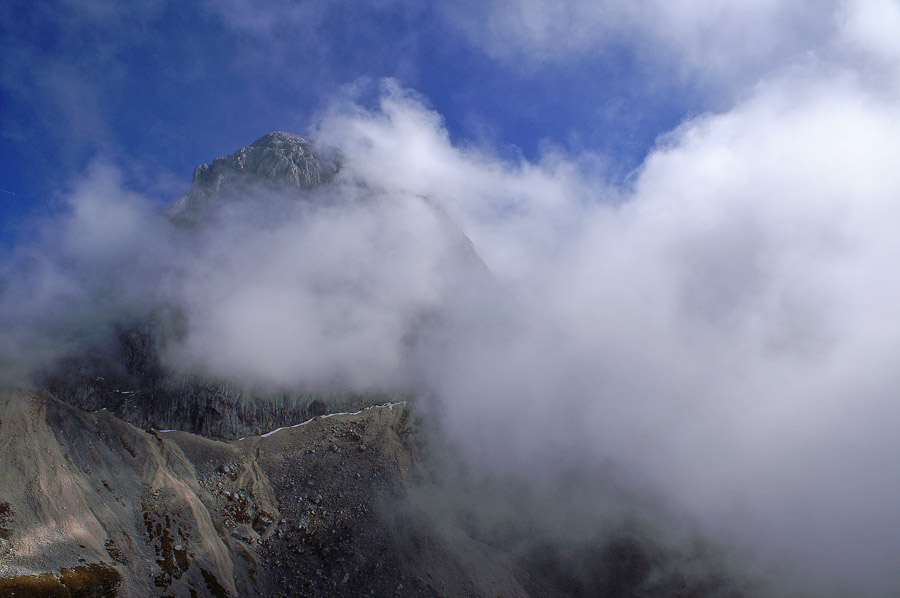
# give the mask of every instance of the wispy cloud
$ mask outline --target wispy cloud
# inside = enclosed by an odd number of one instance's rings
[[[647,60],[667,69],[682,69],[685,76],[724,77],[732,84],[746,84],[749,79],[791,57],[817,50],[830,33],[835,2],[786,2],[779,0],[756,2],[737,0],[717,2],[602,2],[580,1],[559,3],[542,0],[493,0],[458,4],[446,8],[445,17],[463,30],[471,41],[496,58],[524,68],[546,68],[586,56],[607,57],[623,46],[635,49]]]

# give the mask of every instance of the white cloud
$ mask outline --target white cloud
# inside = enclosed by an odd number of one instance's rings
[[[377,111],[366,111],[347,100],[336,104],[320,117],[315,134],[341,148],[348,157],[349,168],[363,179],[379,181],[389,189],[405,189],[429,197],[443,207],[475,242],[482,257],[495,269],[510,277],[533,270],[533,262],[542,260],[558,249],[558,231],[576,227],[576,206],[588,196],[598,195],[580,176],[581,164],[550,153],[538,165],[523,161],[516,164],[507,164],[477,147],[454,148],[439,115],[425,108],[422,98],[401,89],[392,81],[381,82],[381,95]],[[596,164],[588,155],[585,162]]]
[[[466,34],[472,42],[496,58],[528,68],[564,63],[585,56],[606,54],[624,46],[664,69],[684,69],[686,74],[699,72],[703,76],[728,79],[732,84],[745,84],[760,73],[808,51],[818,49],[830,36],[835,2],[767,0],[760,1],[740,0],[669,2],[663,0],[599,2],[584,0],[557,2],[545,0],[493,0],[446,7],[445,16]]]
[[[3,262],[0,274],[0,346],[5,357],[0,363],[0,377],[21,381],[31,368],[42,367],[79,343],[103,335],[112,321],[130,314],[144,312],[158,301],[156,287],[176,255],[174,240],[152,203],[139,195],[123,190],[119,173],[104,162],[94,162],[85,177],[75,183],[60,212],[49,219],[28,242],[21,243]]]
[[[185,320],[184,338],[170,340],[168,359],[177,371],[201,372],[242,384],[276,387],[407,390],[417,376],[411,369],[417,336],[427,333],[429,321],[447,313],[448,305],[457,301],[447,288],[463,288],[481,274],[465,250],[461,233],[424,199],[407,192],[386,192],[344,181],[301,197],[250,185],[200,228],[179,229],[157,212],[155,203],[123,188],[118,171],[97,163],[66,199],[63,212],[45,224],[38,238],[19,247],[0,272],[0,344],[6,357],[1,374],[8,379],[48,365],[84,341],[99,340],[114,326],[133,317],[146,318],[160,309],[174,310]]]
[[[444,309],[444,288],[462,266],[454,261],[454,231],[445,227],[437,214],[424,200],[409,193],[387,194],[341,184],[302,200],[268,202],[251,189],[247,191],[248,203],[232,205],[215,226],[204,232],[194,251],[181,260],[182,278],[172,299],[185,307],[190,333],[175,360],[215,374],[254,383],[282,385],[336,386],[355,389],[409,387],[411,339],[424,319]]]
[[[894,506],[900,498],[893,473],[900,468],[900,445],[889,422],[900,422],[900,409],[891,398],[898,381],[891,359],[900,337],[899,282],[894,274],[900,213],[894,159],[900,152],[900,125],[896,99],[838,58],[797,64],[766,78],[729,111],[693,118],[660,141],[626,191],[604,187],[569,160],[507,163],[481,151],[452,146],[438,116],[413,97],[388,84],[376,111],[344,106],[322,118],[320,133],[342,145],[361,177],[431,196],[462,224],[496,275],[516,293],[519,327],[513,332],[456,338],[432,376],[449,434],[483,463],[541,473],[561,446],[572,461],[612,461],[683,508],[715,533],[756,547],[774,561],[791,562],[822,590],[843,582],[854,591],[885,595],[900,588],[892,555],[900,551]]]
[[[900,58],[900,4],[894,0],[847,0],[842,3],[838,17],[841,33],[847,43],[868,52],[873,53],[883,59],[896,63]]]

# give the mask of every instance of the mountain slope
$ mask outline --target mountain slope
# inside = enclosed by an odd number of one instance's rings
[[[440,401],[427,401],[429,434],[423,432],[413,397],[429,395],[429,372],[459,352],[460,338],[472,343],[507,332],[504,317],[516,312],[466,237],[443,211],[425,198],[407,191],[383,189],[355,177],[339,153],[307,138],[276,132],[196,170],[192,189],[151,225],[167,244],[164,260],[143,271],[160,275],[120,304],[114,301],[60,332],[63,347],[78,347],[34,375],[34,390],[0,389],[0,595],[35,596],[482,596],[486,597],[739,598],[748,595],[706,552],[656,542],[650,533],[614,521],[593,480],[568,479],[545,496],[504,477],[481,484],[490,467],[469,477],[470,463],[440,435]],[[546,516],[569,491],[589,505],[575,535]],[[126,262],[115,261],[103,281],[132,283]]]
[[[505,554],[434,522],[428,514],[408,507],[406,489],[417,463],[417,432],[408,406],[401,404],[369,408],[356,413],[328,416],[262,436],[222,442],[182,432],[143,432],[105,412],[86,413],[56,400],[46,393],[6,391],[0,401],[3,406],[0,466],[4,472],[0,493],[3,517],[0,551],[0,594],[30,596],[293,596],[301,588],[304,596],[549,596],[553,593],[526,593],[521,582],[529,577]]]

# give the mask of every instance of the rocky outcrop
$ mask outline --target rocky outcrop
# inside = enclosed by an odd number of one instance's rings
[[[202,164],[195,169],[191,189],[174,203],[165,213],[176,222],[195,223],[211,205],[224,201],[238,194],[246,184],[264,184],[276,189],[309,190],[332,182],[342,167],[342,156],[339,150],[319,144],[312,138],[276,131],[262,137],[251,144],[228,156],[217,158],[210,164]]]

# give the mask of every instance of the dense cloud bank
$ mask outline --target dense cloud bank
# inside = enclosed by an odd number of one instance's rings
[[[895,270],[898,184],[893,172],[900,147],[895,95],[872,89],[852,71],[798,66],[761,83],[753,95],[727,113],[696,117],[663,139],[625,191],[589,184],[578,161],[551,155],[542,164],[505,164],[474,150],[451,147],[436,116],[404,92],[389,90],[378,112],[330,114],[321,127],[370,173],[434,198],[460,222],[497,276],[512,288],[520,306],[520,326],[512,337],[467,336],[444,358],[434,380],[450,433],[479,462],[543,475],[539,464],[554,462],[560,452],[589,464],[608,458],[725,537],[750,543],[774,560],[786,559],[826,586],[842,582],[880,594],[898,586],[895,568],[898,443],[894,430],[900,411],[894,397],[898,377],[891,360],[900,337]]]
[[[409,389],[413,373],[408,369],[417,334],[443,307],[453,277],[484,276],[483,267],[468,247],[466,238],[428,201],[404,191],[387,192],[346,179],[316,190],[278,189],[251,181],[196,225],[180,224],[153,210],[153,203],[121,189],[114,170],[97,164],[74,188],[64,212],[45,227],[39,239],[16,250],[4,273],[2,343],[9,377],[22,377],[85,344],[102,343],[103,334],[132,320],[163,318],[172,330],[165,342],[167,366],[186,373],[196,372],[253,386],[364,389]]]
[[[900,337],[897,262],[900,220],[898,46],[883,29],[900,22],[896,2],[845,2],[813,46],[820,48],[766,72],[730,110],[696,116],[662,138],[628,182],[608,183],[599,157],[548,151],[539,162],[508,162],[483,149],[452,143],[438,115],[414,94],[386,81],[376,108],[338,101],[317,120],[316,136],[343,149],[348,166],[336,186],[315,192],[312,204],[248,189],[247,201],[228,207],[213,226],[197,231],[174,228],[146,200],[122,189],[114,170],[99,164],[72,188],[68,210],[4,263],[0,300],[0,344],[8,370],[24,371],[116,318],[172,303],[184,311],[187,329],[168,355],[173,364],[256,383],[415,387],[429,396],[449,439],[482,466],[540,481],[561,466],[610,467],[626,473],[632,486],[660,496],[718,538],[757,549],[764,559],[782,563],[818,593],[890,595],[900,590],[896,559],[900,551],[900,454],[897,353]],[[467,266],[453,259],[458,242],[419,194],[431,198],[471,239],[504,293],[468,294]]]

